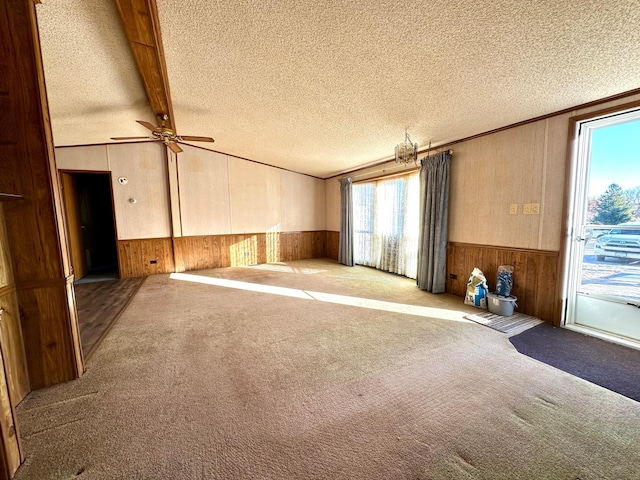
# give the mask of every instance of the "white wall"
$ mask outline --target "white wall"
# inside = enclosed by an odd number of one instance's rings
[[[231,233],[231,216],[230,207],[228,161],[227,156],[213,152],[192,148],[185,148],[183,153],[177,155],[179,187],[179,200],[181,216],[182,236],[189,236],[227,234]]]
[[[340,206],[341,202],[340,185],[338,179],[333,178],[324,181],[325,188],[326,206],[325,218],[326,230],[331,231],[340,231]]]
[[[162,238],[171,236],[172,218],[175,236],[191,236],[274,231],[286,232],[295,231],[325,230],[325,188],[323,180],[206,150],[183,145],[184,153],[170,156],[168,172],[165,148],[160,142],[136,143],[56,148],[57,169],[75,171],[111,171],[118,239]],[[125,186],[117,182],[122,175],[129,181]],[[137,203],[128,202],[133,197]]]
[[[158,143],[148,143],[111,145],[107,147],[110,169],[112,173],[112,186],[118,239],[166,238],[171,236],[170,216],[169,211],[167,165],[163,146]],[[126,178],[129,182],[122,186],[117,180],[122,177]]]
[[[325,200],[324,181],[312,177],[301,175],[288,171],[280,170],[281,199],[281,231],[302,231],[325,230]]]
[[[164,238],[172,236],[169,218],[168,180],[164,146],[154,142],[56,148],[55,153],[58,170],[111,172],[114,209],[118,239]],[[127,183],[123,185],[118,182],[119,177],[127,178]],[[129,199],[135,199],[135,204]]]
[[[280,170],[274,168],[240,159],[231,158],[229,162],[229,184],[231,207],[231,233],[253,233],[269,231],[281,231],[282,218],[281,213],[282,198],[281,193]]]

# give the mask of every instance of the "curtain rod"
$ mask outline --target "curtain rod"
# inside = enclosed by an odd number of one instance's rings
[[[355,175],[349,175],[342,177],[338,178],[338,180],[345,178],[357,178],[357,177],[369,175],[381,172],[385,172],[389,169],[401,167],[406,167],[406,165],[391,165],[391,166],[381,169]],[[423,158],[417,161],[422,161],[438,154],[430,155]],[[455,152],[451,149],[447,151],[451,156]],[[414,168],[413,166],[409,171],[414,170],[418,168],[417,164]],[[442,153],[444,152],[439,152]]]

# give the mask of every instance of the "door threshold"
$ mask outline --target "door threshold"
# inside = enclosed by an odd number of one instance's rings
[[[562,327],[564,328],[607,341],[635,349],[640,350],[640,342],[626,337],[620,336],[596,329],[575,324],[567,324]]]

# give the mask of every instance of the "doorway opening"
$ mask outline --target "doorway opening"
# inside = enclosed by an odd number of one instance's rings
[[[85,283],[95,281],[119,279],[116,233],[115,226],[110,173],[94,173],[60,172],[66,212],[71,261],[73,268],[75,282]]]
[[[576,150],[574,154],[570,232],[568,247],[569,254],[565,327],[640,349],[640,164],[636,161],[640,154],[640,109],[636,108],[586,119],[577,123]]]

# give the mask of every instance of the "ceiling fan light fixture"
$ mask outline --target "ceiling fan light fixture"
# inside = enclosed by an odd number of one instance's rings
[[[182,148],[177,144],[186,141],[209,142],[214,142],[214,139],[210,137],[199,136],[179,135],[172,129],[165,126],[165,122],[169,117],[165,114],[157,115],[161,123],[160,126],[156,126],[146,121],[136,120],[136,122],[148,129],[152,136],[150,137],[111,137],[112,140],[137,140],[148,139],[163,142],[172,152],[177,153],[183,152]]]

